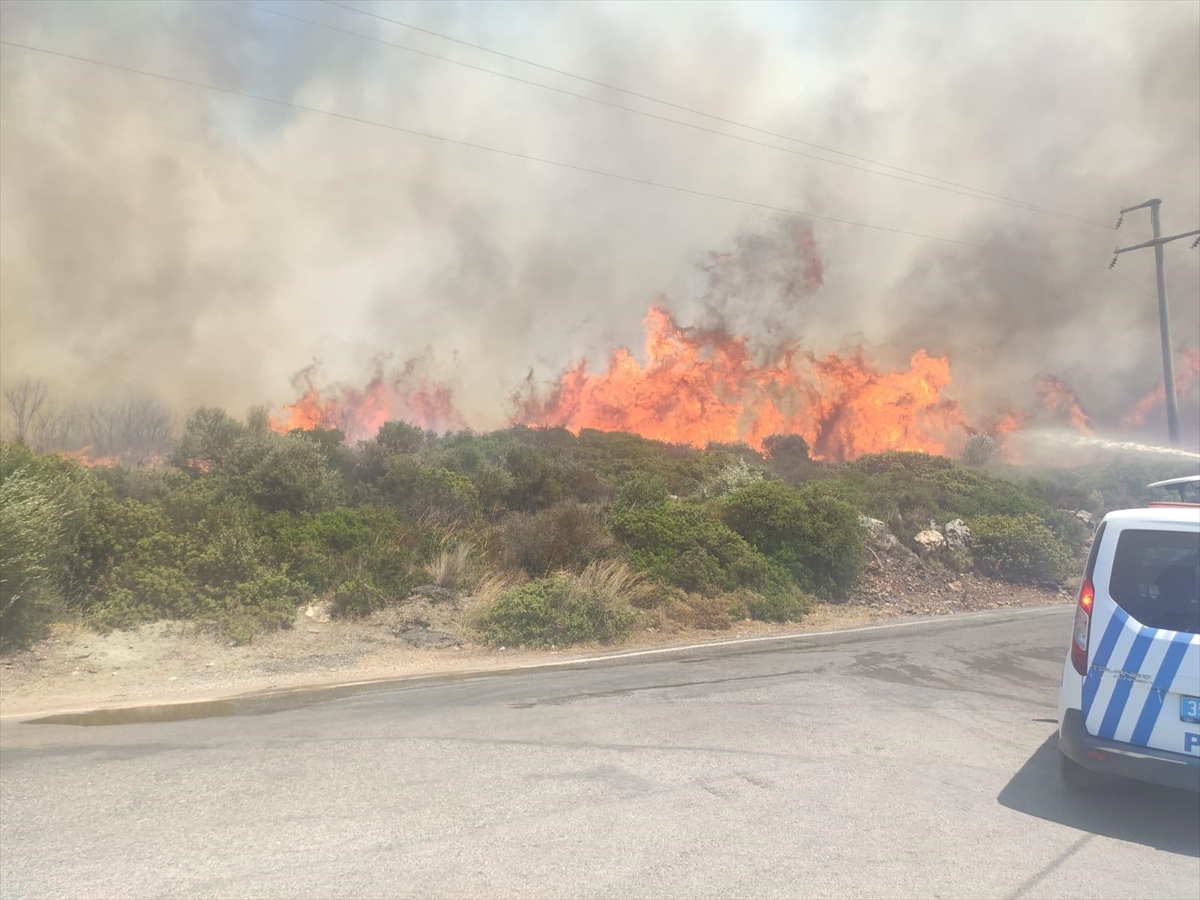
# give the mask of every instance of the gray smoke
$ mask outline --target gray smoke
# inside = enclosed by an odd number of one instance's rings
[[[950,356],[959,398],[981,418],[1000,404],[1029,405],[1036,374],[1049,371],[1075,387],[1093,417],[1114,419],[1161,378],[1151,252],[1128,254],[1108,273],[1112,246],[1148,237],[1147,214],[1132,214],[1120,234],[717,137],[573,99],[223,2],[9,2],[0,7],[3,38],[555,160],[784,207],[971,242],[965,247],[774,213],[551,167],[3,46],[0,63],[0,378],[43,377],[71,396],[153,391],[174,407],[288,402],[294,372],[318,359],[321,380],[363,384],[380,360],[429,359],[431,375],[451,382],[465,414],[483,428],[504,422],[509,396],[529,369],[544,379],[581,356],[599,362],[616,343],[641,348],[641,316],[660,292],[683,324],[725,325],[766,345],[797,338],[817,353],[861,344],[885,365],[901,365],[918,346]],[[1167,234],[1200,225],[1200,5],[1193,2],[1101,5],[1021,3],[764,5],[377,3],[362,8],[682,104],[1107,224],[1122,206],[1161,196]],[[318,3],[297,1],[271,8],[692,122],[713,123]],[[1167,250],[1177,344],[1200,343],[1200,258],[1183,241]],[[821,286],[809,290],[794,251],[808,224],[822,261]]]

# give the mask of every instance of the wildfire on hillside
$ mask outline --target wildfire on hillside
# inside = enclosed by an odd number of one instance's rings
[[[948,360],[916,351],[905,369],[883,371],[861,354],[815,356],[793,345],[766,362],[756,363],[745,339],[719,331],[680,327],[666,310],[653,306],[646,317],[645,364],[641,364],[624,347],[613,350],[603,372],[589,373],[586,360],[569,369],[544,393],[529,385],[516,399],[515,422],[530,425],[632,432],[657,440],[703,447],[706,443],[743,441],[757,448],[771,434],[792,433],[805,437],[817,459],[840,460],[887,449],[916,450],[940,454],[956,436],[965,436],[967,420],[957,403],[941,396],[950,381]]]
[[[701,447],[711,442],[743,441],[760,450],[769,435],[787,433],[804,436],[815,458],[834,463],[885,450],[915,450],[935,454],[956,453],[970,433],[985,432],[995,437],[1003,452],[1008,436],[1035,422],[1060,422],[1088,435],[1095,427],[1074,392],[1055,376],[1039,375],[1035,389],[1042,411],[1007,409],[975,424],[951,395],[950,360],[916,349],[905,367],[887,369],[869,360],[861,349],[852,353],[815,355],[795,345],[785,347],[766,360],[757,360],[746,338],[719,330],[680,326],[666,309],[654,305],[645,317],[646,338],[642,362],[628,348],[613,349],[602,369],[592,372],[586,359],[572,366],[546,387],[529,382],[514,395],[509,423],[580,430],[627,431],[658,440]],[[393,380],[377,374],[365,388],[321,393],[306,372],[304,394],[272,425],[281,432],[295,428],[338,427],[352,439],[371,437],[387,419],[402,419],[439,432],[467,426],[445,384],[414,378],[411,366]],[[1200,353],[1188,350],[1179,377],[1180,393],[1190,389],[1200,374]],[[1161,387],[1139,403],[1125,420],[1139,424],[1165,396]]]
[[[994,437],[1002,458],[1020,462],[1016,434],[1050,425],[1092,436],[1097,427],[1073,390],[1054,374],[1040,374],[1034,381],[1036,407],[987,411],[976,420],[960,405],[951,382],[951,359],[913,347],[906,365],[890,368],[870,358],[864,350],[818,355],[804,348],[798,339],[767,349],[731,327],[682,326],[663,302],[652,306],[644,318],[645,340],[641,356],[624,347],[613,348],[600,366],[581,359],[546,384],[531,378],[512,395],[508,424],[631,432],[656,440],[702,447],[711,442],[744,442],[760,450],[771,434],[802,435],[815,458],[834,463],[889,449],[955,455],[973,432]],[[768,334],[787,329],[788,315],[824,287],[824,267],[810,226],[800,219],[788,219],[769,235],[740,236],[733,251],[708,254],[699,305],[720,323],[743,321],[747,308],[757,311],[749,326],[762,325]],[[300,374],[301,396],[271,425],[277,430],[339,428],[351,441],[370,437],[389,419],[400,419],[440,433],[469,425],[455,404],[449,385],[420,374],[423,370],[412,361],[393,376],[379,370],[364,388],[318,389],[311,368]],[[1181,397],[1200,380],[1200,350],[1186,350],[1176,383]],[[1165,401],[1161,384],[1126,415],[1124,427],[1138,427]]]
[[[1122,420],[1122,425],[1127,428],[1139,427],[1145,424],[1150,413],[1164,405],[1166,396],[1165,383],[1159,383],[1155,389],[1138,401]],[[1183,397],[1200,379],[1200,348],[1191,347],[1185,349],[1182,353],[1178,369],[1175,373],[1176,393]]]
[[[391,419],[400,419],[428,430],[443,432],[464,428],[466,424],[453,405],[449,387],[422,377],[413,377],[413,367],[411,363],[392,379],[378,371],[364,389],[342,388],[332,395],[324,395],[313,383],[311,367],[300,375],[305,388],[300,398],[284,407],[285,415],[271,420],[271,428],[280,433],[296,429],[333,428],[341,430],[351,441],[373,437],[383,423]]]
[[[65,456],[88,468],[103,467],[113,467],[119,465],[120,461],[116,456],[106,455],[93,455],[93,445],[87,445],[76,450],[69,450],[59,451]]]
[[[1057,377],[1043,374],[1037,377],[1037,397],[1044,407],[1058,418],[1064,419],[1081,432],[1091,434],[1095,428],[1091,418],[1084,412],[1074,391],[1069,388]]]

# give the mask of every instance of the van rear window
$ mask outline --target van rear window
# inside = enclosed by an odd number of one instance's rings
[[[1126,530],[1121,532],[1117,543],[1109,587],[1109,594],[1115,602],[1141,624],[1151,627],[1200,634],[1200,534],[1193,532]]]

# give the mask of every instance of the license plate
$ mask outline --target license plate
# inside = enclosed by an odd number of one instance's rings
[[[1200,723],[1200,698],[1187,696],[1182,696],[1180,702],[1180,719],[1185,722]]]

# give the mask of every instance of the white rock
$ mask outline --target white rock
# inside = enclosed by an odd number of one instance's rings
[[[316,623],[328,623],[331,619],[333,608],[333,604],[328,601],[314,601],[307,606],[304,612],[305,617]]]
[[[955,519],[946,524],[944,530],[944,534],[947,544],[953,549],[960,549],[966,547],[971,541],[971,530],[962,519]]]
[[[859,520],[867,535],[868,543],[881,550],[890,550],[900,546],[900,541],[890,531],[884,522],[861,514]]]
[[[918,533],[914,539],[921,547],[925,552],[933,552],[942,549],[946,546],[946,539],[939,531],[932,529],[928,529]]]

